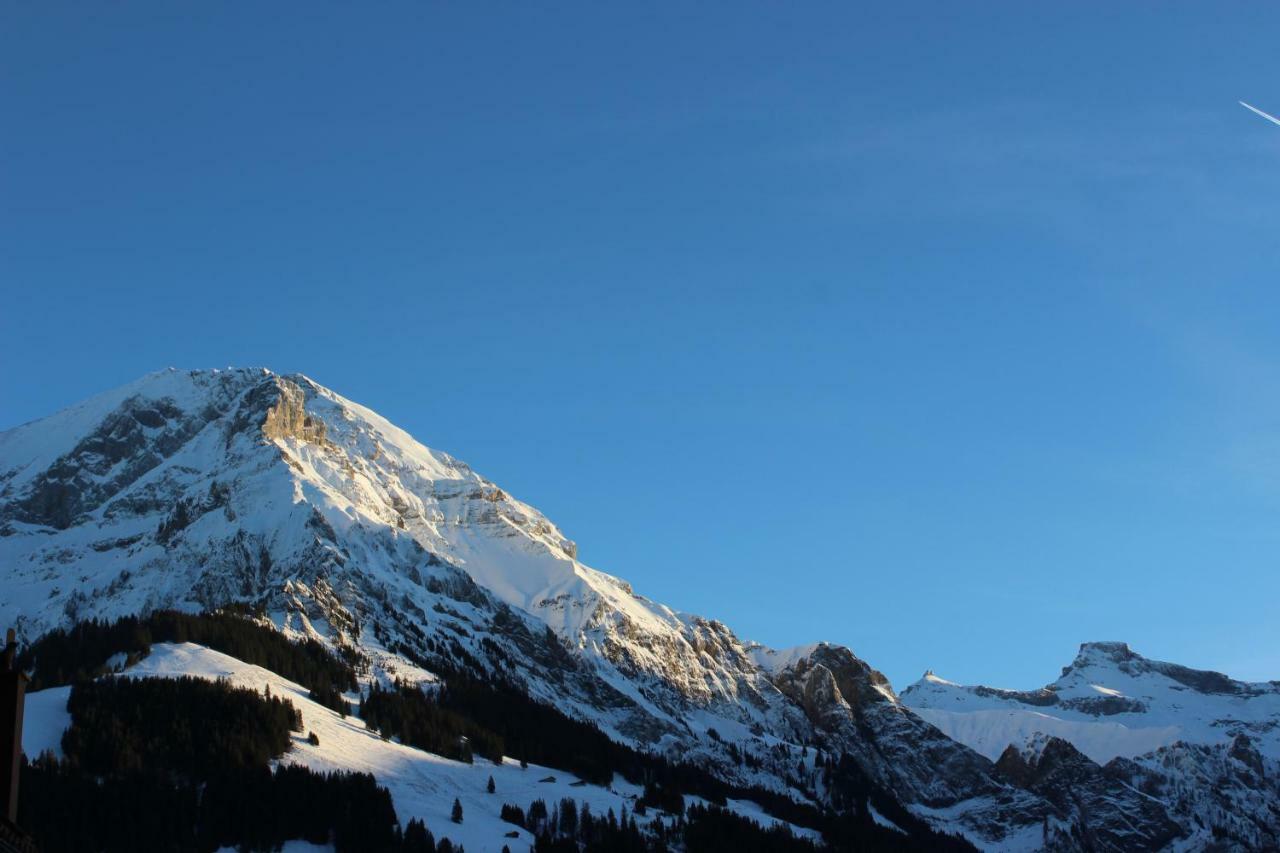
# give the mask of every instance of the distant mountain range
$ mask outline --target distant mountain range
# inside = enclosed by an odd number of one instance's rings
[[[551,521],[460,461],[427,447],[374,413],[301,376],[235,369],[159,372],[43,419],[0,433],[0,624],[15,624],[24,643],[76,622],[172,609],[203,612],[237,602],[253,606],[289,637],[312,638],[361,661],[367,681],[437,684],[433,661],[484,672],[629,746],[693,764],[732,784],[771,791],[822,811],[859,809],[902,835],[886,809],[989,850],[1280,849],[1280,682],[1255,684],[1143,658],[1121,643],[1087,643],[1058,680],[1036,692],[958,686],[930,674],[897,696],[885,678],[847,648],[822,643],[778,651],[745,641],[720,621],[681,612],[643,597],[629,583],[580,563],[575,545]],[[888,808],[838,797],[827,769],[841,756]],[[400,805],[402,821],[415,816],[410,805]]]

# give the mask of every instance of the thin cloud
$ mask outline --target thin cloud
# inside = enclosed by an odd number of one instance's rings
[[[1175,217],[1191,210],[1215,220],[1257,225],[1274,223],[1274,197],[1280,186],[1280,148],[1273,137],[1246,132],[1226,108],[1174,111],[1150,109],[1121,114],[1086,113],[1080,106],[1021,101],[1006,101],[977,106],[931,108],[915,112],[865,111],[842,132],[801,142],[775,152],[779,160],[848,174],[858,188],[852,204],[867,200],[866,213],[880,216],[887,211],[928,212],[969,218],[1017,216],[1021,221],[1036,221],[1064,236],[1091,230],[1097,214],[1115,216],[1148,205],[1155,196],[1167,200],[1161,215]],[[1243,191],[1243,175],[1248,173],[1252,188],[1265,187],[1266,197]]]

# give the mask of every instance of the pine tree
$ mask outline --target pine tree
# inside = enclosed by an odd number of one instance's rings
[[[435,853],[436,847],[434,839],[421,820],[411,819],[404,830],[403,841],[403,848],[406,853]]]
[[[561,833],[572,836],[576,833],[578,822],[578,810],[577,805],[571,798],[563,798],[560,804],[559,827]]]
[[[536,799],[530,805],[527,814],[528,821],[527,828],[533,831],[535,827],[539,827],[548,821],[548,811],[545,801],[541,799]]]
[[[451,820],[455,823],[461,824],[463,821],[463,808],[459,799],[455,798],[451,813]]]
[[[492,776],[489,776],[486,789],[488,793],[493,794],[496,789],[495,782]]]

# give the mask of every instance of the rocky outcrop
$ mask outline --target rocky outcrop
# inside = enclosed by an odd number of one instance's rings
[[[200,609],[239,601],[259,607],[282,629],[322,640],[363,660],[367,678],[436,680],[438,671],[487,671],[631,744],[704,766],[729,781],[763,786],[820,805],[832,802],[819,768],[803,764],[815,746],[927,823],[993,848],[1083,850],[1106,838],[1106,797],[1126,798],[1124,787],[1173,785],[1146,763],[1100,771],[1071,761],[1002,768],[932,726],[900,702],[884,676],[844,647],[826,644],[780,653],[745,644],[720,621],[675,612],[636,593],[630,584],[579,563],[577,546],[548,519],[456,459],[423,446],[379,417],[301,376],[284,377],[259,370],[161,373],[36,423],[0,435],[0,623],[16,623],[26,639],[74,619],[114,617],[161,607]],[[1053,686],[1040,691],[969,696],[1042,708],[1105,703],[1089,712],[1105,715],[1128,702],[1124,696],[1072,696]],[[1240,785],[1278,775],[1243,742],[1218,758],[1237,770]],[[1098,647],[1090,656],[1140,666],[1125,649]],[[1222,689],[1214,680],[1168,671],[1178,685]],[[1159,838],[1158,822],[1132,803],[1146,840]],[[1267,839],[1261,824],[1249,838]]]
[[[802,707],[809,718],[815,725],[826,727],[838,726],[848,719],[858,720],[865,717],[869,705],[896,702],[887,679],[844,647],[821,643],[813,651],[776,675],[774,681],[782,692]]]
[[[306,395],[302,387],[290,379],[280,378],[275,383],[278,390],[278,400],[266,411],[262,426],[262,434],[269,440],[292,438],[302,442],[326,446],[330,443],[326,439],[327,429],[323,421],[307,412],[305,407]]]
[[[1238,735],[1229,742],[1210,745],[1179,743],[1133,759],[1116,758],[1104,768],[1108,776],[1165,805],[1187,834],[1186,849],[1209,849],[1221,851],[1280,850],[1280,763],[1261,754],[1248,736]]]
[[[1170,817],[1164,804],[1138,791],[1091,761],[1063,739],[1039,736],[1021,747],[1010,746],[996,763],[996,773],[1014,785],[1040,795],[1055,806],[1061,819],[1069,821],[1076,836],[1086,849],[1104,851],[1159,850],[1188,833]]]
[[[1034,792],[1016,789],[997,777],[993,763],[946,736],[901,705],[884,676],[844,647],[821,643],[774,674],[774,683],[803,709],[825,743],[854,760],[864,775],[924,816],[946,813],[954,826],[981,843],[1021,846],[1034,835],[1035,845],[1059,850],[1059,812]]]
[[[203,429],[219,412],[214,406],[194,412],[182,411],[168,401],[134,397],[126,400],[52,465],[40,473],[17,494],[0,478],[0,492],[6,499],[0,503],[0,520],[9,519],[63,530],[81,521],[113,496],[142,478]]]

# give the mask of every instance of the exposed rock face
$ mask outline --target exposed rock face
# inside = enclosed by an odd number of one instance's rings
[[[1224,675],[1144,658],[1122,642],[1086,642],[1058,680],[1037,692],[1006,691],[952,684],[931,673],[904,692],[903,698],[919,715],[989,756],[996,752],[1001,777],[1050,801],[1060,812],[1073,811],[1078,841],[1097,849],[1157,849],[1176,840],[1181,849],[1276,849],[1280,817],[1280,767],[1280,683],[1242,683]]]
[[[5,502],[0,518],[64,529],[84,519],[107,500],[143,477],[218,414],[216,406],[225,400],[213,399],[207,409],[191,414],[184,413],[168,401],[133,397],[125,400],[88,434],[84,436],[49,468],[39,472],[19,500]],[[0,488],[8,477],[0,474]]]
[[[844,647],[821,643],[810,652],[776,674],[773,681],[782,692],[799,705],[813,725],[829,730],[841,730],[851,721],[856,724],[866,720],[885,708],[898,708],[897,701],[886,678]]]
[[[432,665],[479,669],[507,676],[534,696],[591,721],[620,739],[703,765],[731,781],[762,785],[819,803],[828,795],[813,773],[797,779],[795,756],[810,744],[852,758],[866,777],[926,821],[995,849],[1087,849],[1100,804],[1081,809],[1041,782],[1016,784],[984,756],[948,737],[900,702],[883,676],[844,647],[824,644],[782,652],[745,644],[723,623],[672,610],[638,595],[628,583],[580,563],[577,548],[552,522],[461,462],[421,444],[377,415],[300,376],[281,377],[261,369],[159,373],[45,419],[0,434],[0,623],[16,622],[25,639],[79,618],[109,618],[159,607],[198,609],[239,601],[263,606],[280,628],[358,650],[370,660],[370,676],[433,679]],[[1071,697],[1052,687],[1008,701],[1060,708]],[[1178,685],[1222,686],[1186,673],[1165,671]],[[1121,649],[1097,649],[1097,655],[1123,656]],[[1087,785],[1112,785],[1090,774]]]
[[[1132,757],[1181,741],[1210,744],[1226,742],[1236,735],[1248,735],[1263,753],[1280,759],[1280,683],[1246,683],[1221,674],[1148,659],[1119,642],[1083,643],[1075,660],[1063,670],[1059,679],[1038,691],[1013,691],[954,684],[930,674],[902,692],[903,701],[934,724],[994,759],[1011,743],[1020,743],[1029,735],[1038,733],[1066,739],[1095,761],[1103,764],[1116,756]]]
[[[1131,787],[1117,777],[1106,772],[1063,739],[1039,736],[1021,748],[1010,746],[996,764],[997,772],[1013,784],[1044,797],[1058,809],[1060,818],[1069,821],[1079,841],[1088,849],[1103,851],[1159,850],[1185,834],[1184,829],[1170,818],[1163,804]]]
[[[267,409],[261,428],[263,436],[270,440],[293,439],[303,443],[327,446],[326,427],[323,421],[309,414],[305,408],[305,392],[292,380],[281,378],[276,381],[278,395],[276,404]]]
[[[1133,759],[1116,758],[1106,766],[1107,774],[1165,805],[1188,834],[1185,848],[1230,851],[1278,850],[1280,841],[1280,763],[1261,754],[1246,735],[1237,735],[1228,743],[1211,745],[1179,743]]]
[[[964,834],[1000,846],[1016,848],[1058,848],[1058,811],[1037,795],[1014,788],[997,777],[993,763],[950,739],[900,704],[883,675],[843,647],[823,643],[774,673],[774,681],[785,694],[799,704],[825,741],[857,759],[864,772],[922,815],[950,814]]]
[[[237,600],[265,605],[281,625],[337,644],[360,645],[389,668],[404,667],[393,658],[429,659],[441,655],[495,670],[515,668],[531,693],[596,721],[609,732],[688,757],[721,760],[725,747],[689,729],[685,718],[692,707],[726,716],[720,728],[751,727],[800,742],[808,725],[722,623],[679,614],[636,595],[629,584],[578,563],[576,546],[543,516],[455,459],[424,447],[376,415],[300,376],[283,377],[259,370],[160,373],[34,424],[0,435],[0,559],[7,561],[0,618],[17,620],[27,638],[72,619],[115,616],[156,607],[202,608]],[[777,785],[763,748],[760,769],[742,768],[744,778]]]
[[[794,685],[797,681],[805,684],[803,695],[795,698],[803,700],[808,696],[810,701],[801,701],[813,717],[813,713],[824,713],[832,707],[847,708],[855,716],[861,716],[869,704],[896,701],[887,679],[846,648],[823,643],[818,645],[808,657],[803,658],[786,671],[779,680],[782,685]],[[819,695],[809,696],[811,687],[814,683],[826,685],[820,692],[821,696],[830,696],[831,701],[824,707],[811,707]]]

